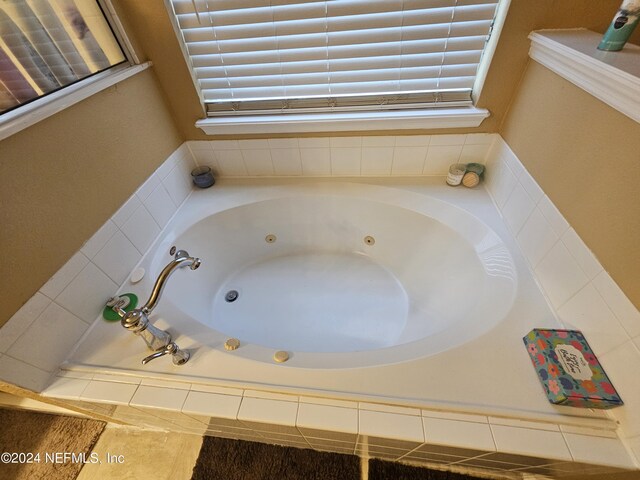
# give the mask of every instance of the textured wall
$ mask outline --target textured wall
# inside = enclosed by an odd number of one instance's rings
[[[539,64],[531,60],[500,133],[525,166],[633,303],[640,308],[640,198],[637,191],[640,181],[640,125]]]
[[[0,142],[0,251],[4,252],[0,258],[0,326],[58,270],[182,141],[164,101],[153,71],[149,69],[93,96]]]

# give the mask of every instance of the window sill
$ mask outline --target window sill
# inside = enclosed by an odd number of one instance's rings
[[[419,110],[365,112],[357,111],[347,112],[286,114],[216,117],[198,120],[195,125],[209,135],[236,134],[326,132],[380,130],[404,130],[453,128],[478,127],[489,114],[489,110],[472,107],[460,107],[456,108],[442,108]]]
[[[145,70],[151,66],[151,61],[139,65],[115,67],[53,93],[38,99],[17,109],[0,116],[0,140],[4,139],[97,93],[130,77]]]
[[[635,121],[640,123],[640,47],[628,43],[622,51],[612,52],[596,50],[603,35],[584,29],[572,30],[543,30],[530,33],[531,46],[529,54],[531,58]]]

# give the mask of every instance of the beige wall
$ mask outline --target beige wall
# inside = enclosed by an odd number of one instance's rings
[[[527,69],[500,133],[536,180],[634,304],[640,308],[640,198],[638,191],[640,184],[640,125],[532,60]]]
[[[55,273],[118,208],[170,153],[182,143],[182,138],[174,125],[153,72],[149,69],[87,99],[0,142],[0,292],[0,326]]]
[[[499,127],[527,63],[529,43],[527,36],[532,30],[546,28],[584,27],[601,32],[605,30],[620,4],[620,0],[513,0],[478,106],[488,108],[492,115],[476,129],[436,130],[419,130],[396,132],[401,134],[420,133],[435,133],[496,132]],[[194,126],[195,121],[203,117],[203,112],[188,69],[171,25],[163,0],[114,0],[114,5],[125,21],[141,55],[153,61],[161,84],[166,93],[178,127],[186,139],[193,140],[210,138]],[[260,135],[225,135],[216,138],[237,138],[260,137]],[[339,136],[354,134],[349,132],[340,132]],[[372,135],[390,132],[366,132]],[[636,39],[640,38],[640,29],[635,35]],[[324,134],[309,134],[314,137]]]

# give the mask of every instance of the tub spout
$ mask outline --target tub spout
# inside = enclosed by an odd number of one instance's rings
[[[179,250],[175,253],[174,260],[167,265],[161,272],[155,283],[150,296],[145,305],[141,309],[146,315],[150,314],[156,306],[160,298],[163,289],[170,275],[177,269],[184,266],[189,266],[191,270],[196,270],[201,265],[201,260],[196,257],[192,257],[184,250]]]
[[[184,250],[175,251],[173,246],[171,253],[175,253],[174,260],[169,263],[161,272],[155,283],[151,294],[145,305],[127,312],[117,306],[119,305],[111,299],[107,305],[112,307],[121,317],[121,323],[123,327],[141,337],[145,342],[149,349],[156,352],[143,360],[143,365],[155,358],[172,353],[174,364],[181,365],[187,362],[190,356],[188,351],[182,350],[173,342],[169,333],[150,324],[148,317],[158,303],[164,287],[170,275],[178,268],[184,266],[189,266],[191,270],[195,270],[201,265],[200,258],[192,257]]]

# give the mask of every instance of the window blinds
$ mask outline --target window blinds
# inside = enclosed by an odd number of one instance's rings
[[[3,113],[126,60],[96,0],[1,0],[0,5],[0,113]]]
[[[444,103],[471,104],[471,92],[482,53],[489,36],[498,0],[170,0],[197,85],[210,114],[278,109],[352,107],[371,105],[383,107],[402,104],[406,106]]]

